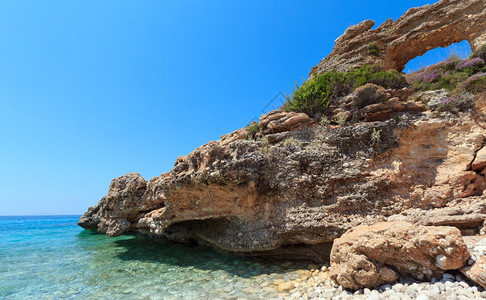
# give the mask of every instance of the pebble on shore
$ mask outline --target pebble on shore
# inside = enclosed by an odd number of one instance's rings
[[[273,298],[268,294],[268,299],[294,299],[298,300],[321,299],[360,299],[369,300],[392,299],[398,300],[403,299],[431,300],[436,299],[456,299],[460,300],[473,299],[486,299],[486,291],[481,287],[471,283],[458,274],[445,273],[441,279],[435,279],[430,282],[419,282],[412,279],[402,279],[398,282],[394,284],[386,284],[373,289],[364,288],[354,292],[349,290],[344,289],[331,281],[329,277],[329,266],[324,266],[320,268],[311,265],[308,269],[301,269],[290,272],[283,276],[280,274],[271,274],[266,277],[259,277],[264,280],[259,287],[277,297]],[[282,276],[277,278],[274,276]]]

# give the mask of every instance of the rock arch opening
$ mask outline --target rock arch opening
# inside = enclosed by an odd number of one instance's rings
[[[470,44],[465,39],[463,42],[457,43],[452,44],[446,47],[439,47],[432,49],[428,51],[424,54],[416,57],[410,60],[405,66],[404,72],[408,74],[412,72],[417,71],[425,67],[444,61],[453,56],[463,59],[469,57],[472,52]]]
[[[311,69],[310,77],[333,70],[342,71],[350,70],[365,64],[375,64],[382,65],[387,69],[394,69],[402,72],[409,61],[426,53],[430,50],[440,47],[447,47],[452,44],[461,42],[465,40],[469,43],[472,50],[478,49],[486,43],[486,0],[441,0],[434,4],[410,9],[397,20],[389,19],[374,29],[375,22],[371,20],[366,20],[347,29],[340,37],[336,39],[333,51],[316,66]]]

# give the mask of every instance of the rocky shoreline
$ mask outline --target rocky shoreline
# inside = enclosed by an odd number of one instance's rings
[[[391,299],[418,299],[422,300],[447,299],[486,299],[486,290],[480,285],[472,281],[462,273],[456,270],[444,273],[439,277],[426,281],[419,280],[409,277],[401,277],[392,284],[388,283],[370,288],[346,289],[336,283],[332,278],[330,265],[325,265],[320,268],[314,265],[309,265],[308,268],[295,271],[298,275],[288,276],[284,279],[280,274],[264,275],[265,281],[259,287],[271,287],[260,291],[277,291],[279,295],[278,299],[296,299],[300,300],[317,299],[364,299],[368,300]],[[474,259],[483,256],[486,249],[486,237],[471,237],[466,239],[469,251],[473,254],[468,264],[472,264]]]
[[[417,281],[409,278],[403,278],[394,284],[386,284],[372,289],[366,288],[355,291],[343,289],[342,286],[335,285],[332,281],[325,279],[328,275],[329,269],[324,266],[321,271],[305,280],[298,280],[282,283],[282,281],[277,279],[273,283],[279,291],[279,299],[297,299],[301,300],[312,299],[364,299],[368,300],[391,299],[417,299],[421,300],[436,299],[486,299],[486,292],[483,288],[472,283],[459,274],[455,275],[446,272],[441,279],[430,282]],[[306,278],[308,273],[317,273],[310,271],[305,271],[303,277]],[[293,287],[292,289],[288,290],[289,287]]]
[[[263,293],[281,292],[280,297],[299,299],[389,299],[470,299],[486,297],[486,241],[485,237],[486,201],[486,48],[479,45],[486,41],[486,2],[479,0],[443,0],[433,5],[411,9],[395,22],[389,20],[374,30],[369,20],[350,28],[337,41],[333,52],[311,71],[311,79],[301,87],[302,102],[292,99],[280,109],[261,116],[259,122],[225,135],[178,158],[172,170],[148,181],[135,172],[113,179],[106,196],[79,219],[79,226],[112,236],[135,232],[175,242],[207,246],[238,254],[307,260],[325,266],[296,271],[283,279],[277,274],[266,274],[257,290]],[[398,72],[407,61],[432,47],[445,46],[462,39],[470,41],[476,56],[463,60],[454,58],[406,76]],[[334,84],[339,91],[317,93],[320,99],[311,94],[320,88],[326,91]],[[472,23],[466,30],[456,31],[466,23]],[[467,18],[457,21],[468,10]],[[403,28],[414,28],[408,35]],[[419,48],[412,41],[423,43]],[[448,10],[447,19],[441,16]]]

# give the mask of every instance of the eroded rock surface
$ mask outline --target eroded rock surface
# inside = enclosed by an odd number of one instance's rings
[[[284,111],[276,110],[269,113],[265,114],[261,116],[259,124],[262,130],[262,134],[271,134],[290,131],[298,129],[310,127],[317,124],[315,120],[311,118],[305,113],[288,112]]]
[[[387,90],[380,86],[373,84],[367,84],[357,88],[351,95],[341,98],[331,105],[329,111],[329,118],[336,119],[341,115],[345,115],[347,120],[353,123],[364,122],[384,121],[397,116],[402,113],[419,113],[427,110],[426,106],[417,102],[409,101],[409,97],[413,91],[409,88],[405,88],[398,90],[389,89]]]
[[[350,228],[363,224],[371,224],[389,219],[404,220],[419,223],[457,226],[462,229],[478,231],[486,217],[483,170],[472,170],[471,166],[485,140],[483,124],[467,114],[434,118],[425,114],[405,114],[400,120],[390,119],[383,122],[369,122],[334,128],[313,124],[307,128],[265,135],[267,141],[244,139],[246,132],[202,146],[190,154],[177,159],[173,170],[147,182],[137,174],[129,174],[114,180],[106,197],[94,208],[90,208],[80,221],[81,226],[114,236],[127,232],[136,231],[183,242],[197,242],[234,252],[261,253],[325,260],[332,242]]]
[[[344,34],[337,39],[332,53],[321,61],[318,65],[312,68],[310,76],[333,70],[346,71],[365,64],[381,64],[386,68],[402,71],[408,61],[425,53],[429,50],[439,47],[445,47],[451,44],[467,40],[474,50],[486,43],[486,2],[482,0],[443,0],[434,4],[410,9],[396,21],[389,19],[375,29],[371,29],[375,25],[374,21],[368,20],[347,29]],[[379,52],[374,54],[370,49],[375,44]]]
[[[406,222],[397,221],[378,223],[371,226],[359,226],[346,232],[341,238],[335,240],[331,254],[331,268],[330,277],[341,286],[355,290],[366,287],[371,288],[383,284],[395,282],[401,276],[410,276],[420,280],[436,278],[440,278],[445,270],[452,270],[462,268],[470,256],[459,230],[454,227],[446,227],[420,226]]]

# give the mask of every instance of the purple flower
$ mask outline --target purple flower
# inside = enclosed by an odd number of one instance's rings
[[[440,72],[439,74],[438,70],[432,70],[431,72],[424,75],[422,80],[426,82],[432,82],[436,80],[440,77]]]
[[[457,98],[455,97],[448,97],[444,98],[439,102],[443,105],[451,104],[449,103],[456,102],[457,100]]]
[[[445,70],[451,70],[455,68],[457,64],[461,62],[458,58],[453,57],[438,63],[434,65],[430,66],[431,68]]]
[[[458,70],[461,70],[470,67],[477,67],[482,66],[486,63],[485,62],[482,58],[477,57],[477,58],[470,59],[462,61],[457,67]]]
[[[468,86],[476,81],[485,77],[486,77],[486,73],[477,73],[479,74],[475,74],[470,77],[465,81],[461,83],[461,87],[463,88],[467,88]]]

